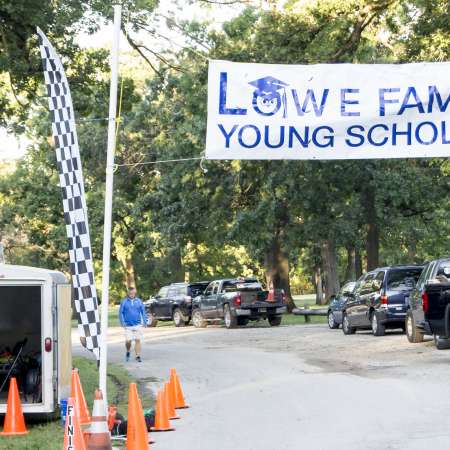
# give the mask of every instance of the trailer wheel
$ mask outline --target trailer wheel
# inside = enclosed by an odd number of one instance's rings
[[[158,321],[153,314],[154,313],[149,312],[147,316],[147,326],[150,327],[156,327],[158,323]]]
[[[270,326],[275,327],[273,326],[278,326],[281,324],[282,320],[282,316],[270,316],[268,317],[268,321],[270,325]]]
[[[224,320],[226,328],[229,329],[236,328],[237,324],[238,326],[238,321],[236,316],[232,313],[230,306],[227,303],[224,307]]]

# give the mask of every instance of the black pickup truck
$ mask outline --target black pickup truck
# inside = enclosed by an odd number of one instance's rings
[[[211,282],[202,295],[197,296],[193,301],[192,308],[192,321],[195,327],[201,328],[207,326],[208,322],[213,321],[224,320],[226,328],[234,328],[239,325],[244,327],[250,321],[268,319],[270,326],[277,326],[281,324],[282,314],[286,312],[285,296],[283,290],[276,290],[272,300],[269,301],[269,292],[263,290],[258,280],[251,278],[239,279],[222,279]]]
[[[434,340],[437,348],[442,349],[450,348],[450,258],[444,258],[429,262],[424,269],[409,299],[409,308],[406,318],[406,332],[408,340],[413,343],[422,342],[425,334],[434,336]]]

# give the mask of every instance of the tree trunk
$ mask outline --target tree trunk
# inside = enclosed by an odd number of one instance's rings
[[[370,187],[365,194],[365,204],[367,231],[366,245],[367,261],[367,270],[369,271],[374,269],[379,266],[379,229],[377,221],[376,207],[375,202],[375,193]]]
[[[347,261],[345,277],[345,281],[354,280],[356,277],[356,268],[355,251],[355,247],[353,246],[347,246],[346,251],[347,249]]]
[[[360,250],[357,246],[355,249],[355,278],[356,280],[360,278],[363,272],[362,264],[362,260]]]
[[[336,250],[334,240],[328,239],[321,243],[321,255],[323,263],[324,278],[325,284],[325,298],[326,302],[329,302],[331,296],[336,295],[339,291],[339,281],[337,271],[337,263]]]
[[[415,262],[416,256],[416,250],[417,244],[416,240],[412,237],[410,237],[409,240],[407,249],[408,261],[409,263]]]
[[[315,288],[316,296],[316,304],[319,305],[323,305],[324,303],[323,283],[322,282],[322,271],[320,266],[316,266],[314,269],[313,283]]]
[[[168,270],[170,275],[174,282],[183,282],[185,275],[182,260],[181,250],[180,247],[176,247],[169,249],[167,258],[168,266]]]
[[[124,280],[127,288],[132,287],[136,287],[135,271],[133,261],[131,255],[126,255],[119,260],[121,261],[124,271]]]
[[[275,289],[283,289],[286,296],[288,311],[292,311],[295,306],[290,290],[289,267],[289,260],[287,255],[281,248],[279,237],[277,236],[273,241],[266,254],[265,259],[266,282],[269,287],[272,282]]]

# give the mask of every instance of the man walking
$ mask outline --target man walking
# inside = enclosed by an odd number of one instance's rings
[[[147,317],[144,305],[140,299],[136,297],[137,292],[134,287],[128,287],[128,296],[121,301],[119,312],[119,319],[122,326],[125,330],[126,338],[126,361],[129,361],[132,342],[134,339],[135,344],[134,348],[137,362],[141,362],[141,352],[142,326],[147,327]]]

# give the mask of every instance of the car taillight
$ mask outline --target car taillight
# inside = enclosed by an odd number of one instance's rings
[[[424,312],[428,312],[429,307],[429,303],[428,294],[424,291],[421,296],[422,300],[422,304],[423,310]]]
[[[242,302],[240,294],[236,296],[234,300],[234,304],[237,306],[240,306]]]
[[[51,352],[52,350],[52,339],[48,337],[46,337],[44,343],[44,348],[46,352]]]
[[[388,296],[386,295],[382,295],[381,298],[381,305],[388,305]]]

